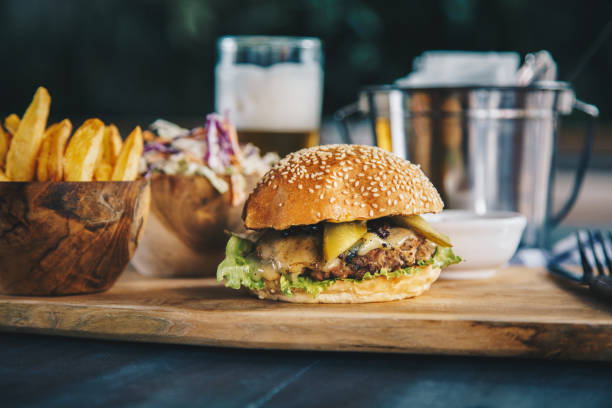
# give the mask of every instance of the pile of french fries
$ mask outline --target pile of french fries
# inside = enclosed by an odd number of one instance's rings
[[[15,114],[8,115],[4,122],[4,129],[0,124],[0,181],[128,181],[137,179],[139,162],[143,149],[143,138],[141,128],[136,126],[124,143],[116,126],[112,124],[107,126],[100,119],[87,119],[71,136],[72,124],[68,118],[47,127],[47,121],[52,100],[46,88],[40,87],[36,92],[32,102],[21,119]]]

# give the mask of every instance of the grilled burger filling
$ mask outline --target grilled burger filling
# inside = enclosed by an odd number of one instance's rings
[[[391,271],[422,264],[431,259],[436,249],[436,244],[411,229],[395,226],[385,219],[368,221],[367,232],[346,250],[333,259],[325,260],[323,248],[324,240],[324,226],[320,224],[306,227],[296,227],[283,231],[269,231],[256,243],[256,253],[261,262],[261,271],[263,279],[272,280],[279,278],[281,273],[288,273],[294,276],[307,276],[314,280],[321,281],[329,279],[362,279],[366,273],[372,274],[384,269]]]
[[[293,289],[299,289],[316,296],[339,280],[351,279],[358,282],[380,276],[392,277],[417,273],[421,268],[430,266],[440,268],[461,261],[453,254],[447,237],[437,232],[418,215],[408,216],[396,216],[370,220],[339,223],[323,222],[315,225],[297,226],[281,231],[269,229],[257,232],[258,239],[254,240],[252,236],[232,236],[228,242],[225,260],[218,266],[217,279],[226,281],[226,286],[238,289],[242,286],[252,289],[263,289],[267,281],[287,295],[291,295]]]

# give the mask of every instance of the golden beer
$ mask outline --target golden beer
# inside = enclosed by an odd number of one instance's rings
[[[376,140],[377,146],[388,151],[392,152],[392,143],[390,122],[388,118],[380,117],[376,119],[375,131],[376,133]]]
[[[317,130],[300,132],[294,131],[280,131],[276,130],[266,131],[259,130],[255,131],[237,129],[238,138],[241,143],[251,143],[258,147],[262,153],[272,152],[276,152],[282,157],[290,153],[306,147],[311,147],[319,144],[319,133]]]
[[[282,156],[297,150],[319,144],[319,131],[321,124],[321,111],[323,91],[323,57],[320,39],[310,37],[237,36],[229,36],[218,39],[218,61],[215,70],[215,107],[218,112],[229,115],[231,121],[235,124],[240,142],[255,144],[263,153],[276,152]]]

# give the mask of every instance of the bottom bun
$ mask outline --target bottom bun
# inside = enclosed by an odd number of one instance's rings
[[[420,268],[415,274],[391,278],[380,276],[373,279],[364,280],[359,282],[338,280],[326,290],[315,297],[300,289],[292,289],[293,294],[289,296],[281,292],[278,280],[266,281],[264,289],[251,291],[261,299],[276,300],[295,303],[361,303],[393,301],[418,296],[430,288],[431,284],[438,279],[441,269],[430,266]]]

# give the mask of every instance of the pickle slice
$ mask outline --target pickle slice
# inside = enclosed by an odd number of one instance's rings
[[[364,221],[352,221],[354,222],[336,223],[325,223],[324,227],[323,246],[323,252],[325,263],[333,259],[334,259],[353,246],[367,231],[366,222]]]
[[[410,228],[412,229],[429,240],[443,247],[452,247],[449,237],[438,232],[421,217],[418,215],[412,215],[408,216],[396,216],[392,217],[393,221],[400,226]]]

